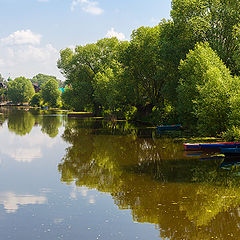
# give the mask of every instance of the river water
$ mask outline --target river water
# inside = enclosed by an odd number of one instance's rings
[[[41,239],[46,240],[64,239],[69,240],[84,239],[120,240],[124,239],[128,240],[139,239],[145,240],[174,239],[204,240],[211,239],[240,239],[240,170],[237,159],[229,160],[184,152],[182,143],[164,135],[158,136],[155,129],[136,126],[134,124],[121,121],[114,122],[86,119],[69,119],[62,113],[58,112],[1,108],[0,125],[0,239],[29,240]]]

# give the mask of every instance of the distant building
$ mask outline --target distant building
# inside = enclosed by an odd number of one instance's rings
[[[5,84],[2,82],[0,82],[0,89],[5,88],[7,88]]]
[[[39,87],[37,83],[32,83],[33,87],[34,87],[35,93],[36,93],[40,92],[41,88]]]
[[[61,94],[63,94],[65,90],[65,88],[63,87],[58,87],[59,90],[61,90]]]

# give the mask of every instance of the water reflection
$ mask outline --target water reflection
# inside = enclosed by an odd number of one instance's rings
[[[41,125],[42,125],[41,131],[44,133],[46,133],[49,137],[53,138],[57,136],[59,132],[59,128],[62,124],[60,117],[61,116],[49,116],[51,117],[46,117],[42,119]]]
[[[1,155],[5,155],[19,162],[31,162],[32,160],[41,158],[43,154],[43,146],[46,148],[50,148],[56,143],[56,139],[53,139],[59,134],[59,129],[62,125],[63,118],[59,115],[48,114],[47,116],[42,114],[42,112],[38,110],[31,109],[27,111],[25,110],[10,108],[1,108],[2,113],[0,115],[0,122],[4,123],[6,120],[8,129],[6,127],[0,130],[3,132],[1,134],[6,137],[2,140],[0,146],[0,151]],[[41,132],[45,134],[39,134],[39,125],[41,128]],[[9,134],[9,130],[12,134]]]
[[[6,192],[4,193],[0,193],[0,204],[4,206],[5,211],[8,213],[15,213],[19,208],[19,206],[33,204],[44,204],[48,201],[47,200],[45,196],[26,195],[18,195],[13,192]]]
[[[18,135],[22,136],[27,134],[30,133],[35,123],[35,120],[33,115],[29,112],[14,110],[12,110],[9,115],[8,120],[8,129],[12,132],[13,132],[17,135]]]
[[[131,209],[134,221],[152,223],[158,226],[161,238],[178,239],[237,239],[240,234],[240,213],[239,209],[240,203],[240,179],[237,168],[225,169],[220,167],[224,160],[220,158],[204,160],[195,157],[191,158],[185,157],[182,148],[182,144],[178,144],[168,139],[140,138],[136,129],[135,134],[122,136],[110,128],[100,129],[99,123],[79,121],[68,123],[62,138],[72,145],[66,150],[66,154],[59,166],[62,181],[68,184],[75,182],[76,186],[80,187],[84,186],[104,192],[110,193],[120,209]]]
[[[41,126],[41,130],[42,132],[47,134],[49,137],[53,138],[57,136],[59,132],[59,129],[62,124],[63,119],[60,115],[56,115],[52,114],[55,112],[49,112],[51,111],[45,112],[40,110],[32,109],[28,109],[24,110],[15,108],[1,108],[0,121],[2,125],[7,118],[8,126],[9,131],[15,133],[15,134],[20,136],[24,136],[30,133],[32,130],[34,126]]]

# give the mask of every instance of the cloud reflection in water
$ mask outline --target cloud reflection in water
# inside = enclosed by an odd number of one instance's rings
[[[3,205],[7,213],[15,213],[18,209],[20,204],[21,205],[40,204],[44,204],[47,202],[47,198],[44,196],[26,195],[16,195],[15,193],[11,192],[6,192],[4,193],[0,193],[0,204]]]

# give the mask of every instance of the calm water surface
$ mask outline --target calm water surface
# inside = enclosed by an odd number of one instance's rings
[[[117,122],[113,123],[99,120],[91,120],[69,119],[63,114],[51,112],[18,110],[2,108],[0,118],[0,227],[1,239],[31,240],[36,239],[48,240],[61,239],[71,240],[82,239],[125,240],[140,239],[144,240],[155,239],[187,239],[191,240],[208,239],[240,239],[240,169],[236,158],[235,162],[220,158],[209,159],[205,157],[183,152],[182,143],[178,143],[169,138],[156,136],[155,130],[150,128],[139,128],[125,122]]]

